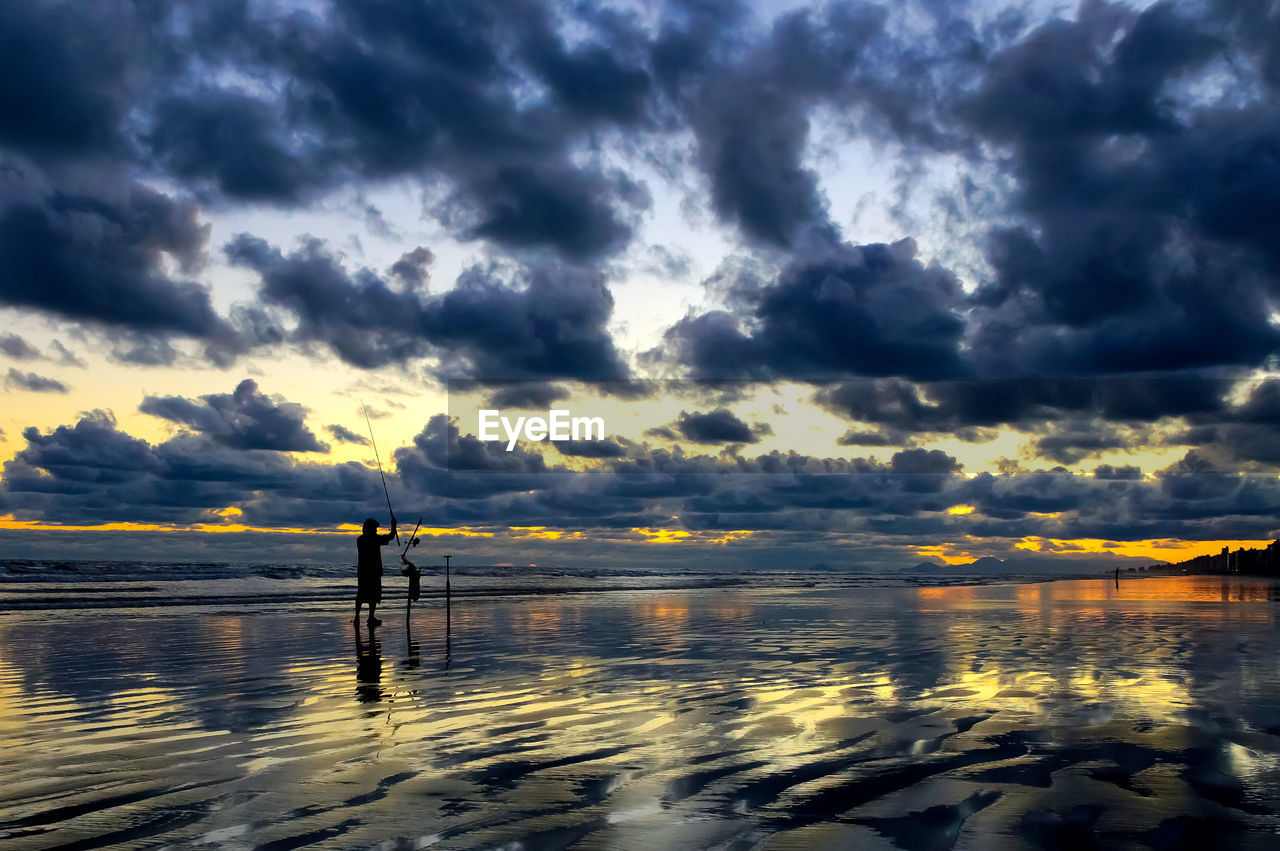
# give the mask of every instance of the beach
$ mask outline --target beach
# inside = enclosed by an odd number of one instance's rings
[[[1275,616],[1280,586],[1254,578],[1174,576],[945,587],[696,587],[423,600],[406,620],[402,587],[389,580],[382,625],[372,631],[339,603],[72,608],[0,613],[0,842],[11,848],[143,847],[268,848],[675,848],[1271,848],[1280,839],[1280,639]]]

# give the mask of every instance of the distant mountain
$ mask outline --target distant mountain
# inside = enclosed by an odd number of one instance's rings
[[[989,575],[1046,574],[1096,574],[1112,570],[1118,561],[1113,557],[1067,557],[1047,555],[1031,555],[1024,558],[1002,560],[993,556],[985,556],[968,563],[948,565],[924,561],[903,569],[904,573],[929,575],[943,572],[958,575]],[[1122,564],[1127,567],[1145,564],[1144,560],[1121,559]]]

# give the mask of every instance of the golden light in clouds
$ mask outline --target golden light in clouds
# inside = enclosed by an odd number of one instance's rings
[[[944,544],[919,546],[914,549],[915,553],[922,558],[937,560],[950,565],[961,564],[975,561],[979,556],[970,551],[967,544],[949,542]],[[965,536],[968,541],[974,543],[978,543],[972,536]]]
[[[523,527],[513,526],[509,529],[514,533],[512,537],[518,540],[528,539],[537,540],[586,540],[586,535],[580,531],[570,531],[551,529],[544,527]]]
[[[641,536],[645,543],[669,544],[682,543],[723,544],[740,540],[758,534],[757,530],[709,531],[693,531],[682,529],[650,528],[631,528],[632,532]]]

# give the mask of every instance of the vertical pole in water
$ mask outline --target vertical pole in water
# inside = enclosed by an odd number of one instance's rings
[[[445,555],[446,567],[446,641],[445,670],[447,671],[451,662],[451,597],[450,574],[450,563],[451,555]]]

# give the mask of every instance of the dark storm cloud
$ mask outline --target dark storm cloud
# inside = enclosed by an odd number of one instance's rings
[[[310,452],[327,452],[328,446],[320,442],[305,424],[306,409],[300,405],[262,394],[253,379],[244,379],[231,394],[215,394],[202,396],[198,402],[177,396],[159,397],[147,396],[139,407],[140,411],[187,426],[232,449]]]
[[[578,10],[579,37],[570,48],[558,33],[550,4],[432,3],[338,2],[326,16],[293,12],[224,15],[216,39],[200,39],[200,47],[248,72],[288,81],[275,93],[193,85],[159,101],[150,112],[151,128],[143,137],[156,162],[176,176],[237,199],[290,203],[346,183],[409,175],[450,188],[446,219],[461,238],[480,238],[511,249],[548,248],[580,261],[617,252],[629,242],[636,215],[648,206],[647,191],[624,173],[571,156],[591,144],[589,134],[599,121],[633,126],[647,109],[648,72],[633,59],[625,58],[624,42],[639,39],[638,25],[613,15]],[[543,84],[547,97],[528,97],[529,88]]]
[[[295,202],[310,185],[314,176],[303,159],[289,147],[290,129],[283,124],[278,105],[244,93],[212,88],[205,88],[164,99],[156,105],[152,118],[155,124],[144,139],[156,156],[156,163],[198,189],[208,188],[237,199]]]
[[[243,512],[236,521],[270,526],[331,525],[361,517],[382,498],[377,472],[358,464],[323,465],[301,464],[276,451],[233,449],[202,434],[184,434],[154,446],[118,430],[111,415],[98,412],[83,417],[74,427],[61,426],[46,435],[31,427],[22,433],[28,444],[3,469],[2,497],[22,496],[6,506],[24,518],[88,524],[119,521],[192,523],[219,521],[212,513],[233,505]]]
[[[978,290],[971,332],[975,358],[988,367],[1029,372],[1090,373],[1260,364],[1280,344],[1280,328],[1269,322],[1276,296],[1280,256],[1264,225],[1280,212],[1280,171],[1269,153],[1280,141],[1280,123],[1267,92],[1232,72],[1216,82],[1230,91],[1224,98],[1197,98],[1187,87],[1211,82],[1221,70],[1213,60],[1231,55],[1219,28],[1173,4],[1160,3],[1137,15],[1104,3],[1082,8],[1078,21],[1050,21],[993,58],[979,92],[966,107],[967,119],[977,131],[1007,149],[1018,184],[1013,204],[1026,221],[994,232],[989,256],[997,276]]]
[[[724,311],[686,317],[667,332],[667,344],[676,358],[690,366],[697,377],[735,377],[820,379],[853,374],[939,377],[963,371],[958,347],[965,327],[960,313],[964,297],[956,277],[947,270],[917,261],[915,243],[906,239],[893,245],[840,246],[820,261],[800,261],[783,270],[776,281],[738,295],[751,303],[752,328],[744,329],[738,318]]]
[[[429,305],[422,319],[422,331],[431,341],[468,362],[461,369],[487,379],[572,378],[607,381],[626,379],[628,371],[606,328],[614,307],[613,296],[598,272],[569,266],[553,265],[523,269],[511,283],[477,267],[461,274],[457,286]],[[450,372],[457,368],[446,359],[445,370]]]
[[[545,475],[548,468],[541,455],[528,452],[522,445],[507,453],[504,443],[478,440],[473,434],[462,435],[447,415],[439,414],[431,418],[422,432],[415,436],[412,446],[394,450],[398,478],[412,491],[433,497],[439,510],[442,498],[462,502],[465,507],[458,510],[469,520],[457,522],[483,522],[486,516],[504,523],[502,503],[489,504],[476,502],[517,492],[531,492],[554,485],[556,477]],[[508,512],[507,517],[517,516]]]
[[[471,195],[482,197],[485,203],[472,210],[465,204],[454,220],[461,224],[464,237],[490,239],[514,249],[554,244],[566,257],[581,260],[613,253],[625,246],[631,237],[633,224],[616,214],[608,199],[617,198],[636,211],[649,207],[648,191],[621,172],[584,173],[566,164],[555,166],[541,165],[504,166],[480,180],[470,188]]]
[[[40,351],[31,345],[23,338],[15,334],[0,335],[0,353],[16,360],[33,360],[42,358]]]
[[[1253,462],[1280,466],[1280,381],[1270,379],[1243,382],[1246,394],[1241,402],[1224,409],[1219,416],[1193,416],[1188,418],[1190,428],[1173,438],[1174,442],[1212,448],[1237,462]]]
[[[605,439],[603,440],[573,440],[556,442],[554,446],[558,452],[566,456],[590,458],[620,458],[628,456],[629,441],[621,440]]]
[[[699,412],[689,413],[681,410],[676,422],[676,428],[683,437],[691,442],[701,444],[740,443],[753,443],[758,442],[760,435],[768,432],[758,426],[750,425],[739,418],[730,411],[722,408],[707,413]]]
[[[1052,421],[1036,428],[1040,435],[1034,439],[1032,446],[1035,456],[1048,459],[1063,464],[1074,464],[1084,459],[1111,450],[1136,448],[1145,444],[1145,435],[1126,434],[1112,424],[1100,419],[1070,419],[1059,421]]]
[[[653,46],[653,62],[659,78],[695,135],[697,160],[710,184],[713,207],[722,219],[736,224],[751,242],[783,250],[835,243],[839,230],[830,220],[817,174],[806,163],[812,118],[821,106],[837,109],[841,121],[860,123],[865,132],[912,144],[940,135],[931,117],[934,86],[929,85],[926,49],[939,56],[938,64],[949,63],[954,46],[919,32],[904,40],[889,32],[887,9],[871,4],[837,1],[818,10],[804,9],[783,13],[761,34],[751,29],[740,5],[678,4]],[[912,39],[929,43],[924,50],[913,48]]]
[[[904,445],[912,439],[908,434],[895,429],[871,431],[860,430],[851,428],[838,438],[836,444],[842,446],[874,446],[879,447]]]
[[[893,454],[890,465],[893,473],[943,475],[957,472],[963,467],[955,458],[940,450],[928,450],[916,448],[904,450]]]
[[[209,227],[198,222],[196,207],[138,185],[71,192],[46,188],[26,170],[0,167],[0,269],[0,305],[41,310],[65,318],[112,327],[204,337],[214,336],[227,330],[213,308],[206,288],[194,282],[171,279],[163,269],[163,258],[169,258],[185,271],[194,272],[201,262]]]
[[[409,290],[416,290],[426,286],[429,276],[429,269],[435,259],[434,253],[425,247],[420,246],[403,254],[392,266],[389,271],[390,275],[401,282],[404,287]]]
[[[260,276],[260,298],[266,303],[285,308],[297,317],[296,339],[323,341],[345,362],[369,369],[426,353],[426,341],[413,332],[423,307],[416,293],[397,291],[366,268],[351,277],[321,241],[312,239],[287,256],[260,239],[242,233],[224,248],[231,263],[250,268]]]
[[[6,391],[16,390],[40,393],[68,394],[71,390],[65,384],[57,380],[41,376],[33,372],[21,372],[11,367],[6,375],[4,384]]]
[[[487,379],[557,378],[622,379],[628,372],[606,328],[614,307],[612,296],[599,273],[567,265],[549,264],[520,269],[513,281],[495,269],[470,268],[460,276],[455,287],[430,299],[414,291],[397,291],[367,268],[351,276],[322,242],[313,239],[288,256],[257,238],[241,234],[225,248],[233,263],[251,268],[260,276],[262,299],[297,315],[296,340],[325,342],[346,362],[368,369],[434,351],[442,356],[441,377],[481,376]]]
[[[870,459],[826,459],[775,451],[755,458],[694,456],[660,450],[606,460],[620,475],[573,474],[547,465],[539,456],[461,435],[445,416],[436,416],[409,447],[398,448],[388,482],[397,505],[413,505],[441,524],[628,530],[645,526],[876,535],[909,539],[914,547],[967,534],[1014,539],[1029,535],[1120,539],[1225,535],[1231,527],[1263,537],[1280,509],[1280,485],[1273,475],[1240,477],[1193,453],[1148,482],[1131,475],[1077,475],[1061,470],[965,478],[956,459],[936,450],[904,450],[885,463]],[[364,517],[384,500],[376,471],[359,464],[301,464],[276,451],[232,449],[204,434],[186,433],[154,446],[119,431],[109,415],[95,414],[46,434],[26,429],[27,446],[4,467],[0,501],[21,519],[74,519],[85,524],[121,520],[148,522],[220,522],[214,513],[233,505],[243,512],[236,521],[263,526],[331,525]],[[943,510],[962,501],[977,508],[972,515],[948,516]]]
[[[646,186],[598,156],[598,130],[647,125],[651,94],[643,24],[606,10],[561,10],[537,2],[456,4],[336,3],[326,14],[242,4],[175,10],[149,4],[105,1],[81,8],[50,1],[5,9],[1,23],[8,84],[0,84],[0,104],[11,117],[0,131],[7,203],[0,208],[0,303],[144,334],[132,344],[116,346],[116,359],[149,365],[173,362],[163,336],[203,338],[210,361],[224,367],[253,346],[278,344],[284,336],[251,304],[225,322],[214,313],[204,289],[166,274],[168,256],[186,273],[195,272],[206,235],[187,196],[210,202],[298,204],[345,185],[409,175],[445,200],[432,214],[453,224],[458,238],[481,238],[511,250],[546,249],[583,264],[623,249],[650,200]],[[370,347],[336,334],[343,357],[366,367],[420,354],[416,340],[383,338]],[[418,251],[401,258],[390,274],[410,291],[424,285],[430,256]],[[174,198],[130,181],[145,176],[181,186]],[[619,375],[617,358],[605,357],[604,372]],[[575,25],[571,40],[560,25],[571,18]],[[212,70],[232,67],[236,76],[216,76]]]
[[[340,442],[361,445],[369,445],[369,439],[339,424],[328,424],[325,428],[334,439]]]
[[[1087,414],[1105,430],[1108,422],[1122,422],[1140,426],[1168,417],[1191,417],[1213,421],[1226,410],[1226,396],[1235,382],[1225,378],[1154,377],[999,379],[968,379],[916,382],[894,379],[858,380],[829,384],[816,391],[815,400],[819,405],[852,420],[878,425],[900,435],[933,431],[984,440],[983,428],[1008,425],[1022,430],[1060,432],[1062,419]]]
[[[146,366],[168,366],[174,364],[180,355],[167,335],[155,333],[147,333],[124,330],[112,330],[105,335],[110,344],[107,358],[118,363]]]
[[[870,16],[851,18],[847,7],[831,6],[823,28],[815,12],[798,12],[777,19],[766,39],[715,40],[695,25],[668,30],[662,58],[672,67],[670,87],[686,94],[715,90],[719,109],[690,116],[719,211],[760,243],[814,252],[813,240],[797,240],[828,227],[823,198],[799,159],[815,104],[836,105],[867,134],[884,133],[904,148],[909,167],[924,168],[933,152],[949,152],[1012,177],[1012,195],[971,211],[1003,224],[991,232],[986,254],[995,276],[982,275],[974,298],[958,294],[949,302],[961,332],[943,333],[929,369],[981,375],[1061,375],[1189,369],[1221,365],[1260,365],[1280,345],[1280,327],[1270,320],[1280,289],[1280,256],[1267,225],[1277,217],[1277,170],[1269,153],[1280,139],[1280,124],[1271,103],[1279,51],[1256,34],[1274,31],[1274,22],[1226,3],[1200,8],[1161,2],[1141,12],[1101,3],[1082,8],[1075,21],[1053,19],[1021,33],[1015,19],[982,30],[945,8],[920,40],[925,50],[887,34]],[[775,362],[789,358],[820,374],[833,371],[830,361],[805,356],[821,346],[833,350],[857,335],[829,327],[872,311],[832,304],[828,323],[815,322],[779,355],[743,341],[768,336],[771,317],[750,301],[727,311],[688,317],[672,329],[667,343],[693,371],[745,375],[776,374]],[[878,374],[920,374],[922,365],[904,350],[880,351]],[[750,153],[757,139],[775,151],[768,166],[754,165],[739,179],[725,164]],[[751,110],[778,94],[793,96],[785,108]],[[836,360],[845,372],[869,373],[857,358]],[[714,142],[721,131],[735,143],[723,152]],[[837,18],[865,23],[863,28],[834,25]],[[752,79],[769,81],[764,93],[752,89]],[[947,338],[964,336],[960,355]],[[789,56],[811,56],[812,63],[790,63]],[[752,216],[756,198],[767,216]]]
[[[521,381],[507,384],[496,389],[489,397],[487,402],[490,407],[495,409],[512,408],[549,410],[556,401],[569,398],[569,391],[562,386],[551,382],[531,381]]]
[[[106,2],[75,4],[33,2],[6,4],[0,11],[0,116],[0,145],[36,155],[60,159],[121,146],[117,126],[128,107],[130,50],[137,47],[138,20],[129,2]]]
[[[1094,468],[1094,476],[1099,479],[1110,480],[1140,480],[1142,476],[1140,468],[1130,465],[1115,466],[1104,464]]]

